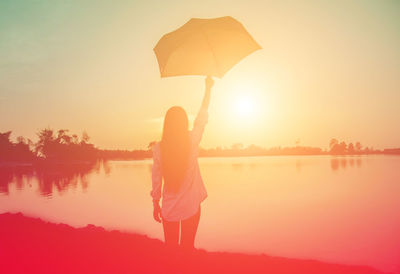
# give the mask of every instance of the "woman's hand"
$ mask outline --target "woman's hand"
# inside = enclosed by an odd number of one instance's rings
[[[159,204],[159,201],[153,201],[153,216],[154,220],[160,223],[161,223],[161,208]]]
[[[206,91],[207,90],[211,90],[212,86],[214,85],[214,81],[211,76],[207,76],[205,80]]]

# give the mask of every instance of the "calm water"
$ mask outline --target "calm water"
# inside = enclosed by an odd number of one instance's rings
[[[196,241],[197,247],[206,249],[258,253],[296,258],[310,258],[332,262],[369,265],[388,271],[400,271],[400,156],[331,157],[327,156],[279,156],[275,157],[229,158],[200,158],[200,166],[209,195],[202,207],[202,215]],[[116,161],[78,169],[64,170],[51,169],[33,170],[29,167],[16,169],[0,168],[0,212],[20,212],[52,221],[78,226],[93,224],[112,229],[137,232],[162,239],[162,227],[152,219],[152,202],[149,194],[151,187],[151,160],[138,161]]]

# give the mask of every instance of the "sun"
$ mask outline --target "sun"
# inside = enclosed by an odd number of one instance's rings
[[[241,95],[236,98],[236,106],[235,108],[238,116],[242,118],[249,117],[253,115],[255,110],[255,103],[253,99],[249,96]]]
[[[242,83],[235,83],[228,89],[227,96],[227,100],[225,106],[225,111],[220,113],[225,117],[228,124],[237,130],[251,130],[262,127],[262,123],[266,121],[266,115],[265,111],[266,107],[265,93],[265,89],[262,89],[254,83],[244,82]]]
[[[235,116],[239,119],[242,120],[248,120],[254,118],[255,113],[257,107],[254,98],[249,95],[241,94],[236,97],[234,107]]]

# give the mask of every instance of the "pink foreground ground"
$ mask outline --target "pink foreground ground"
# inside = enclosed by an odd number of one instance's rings
[[[233,253],[220,253],[197,250],[190,254],[185,254],[178,251],[168,250],[161,241],[149,238],[143,235],[124,233],[117,231],[107,231],[102,228],[90,225],[83,228],[74,228],[64,224],[55,224],[17,214],[0,214],[0,273],[208,273],[318,273],[329,274],[334,273],[369,274],[382,273],[369,267],[331,264],[310,260],[304,260],[292,259],[262,255],[249,255]]]

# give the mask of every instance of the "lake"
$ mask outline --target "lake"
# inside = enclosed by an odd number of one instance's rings
[[[400,156],[334,156],[279,156],[228,158],[199,158],[200,166],[209,195],[202,205],[202,214],[196,241],[196,247],[214,251],[229,251],[266,254],[294,258],[318,259],[323,261],[349,264],[368,265],[386,271],[400,271]],[[66,223],[76,227],[93,224],[107,228],[140,233],[155,238],[163,239],[162,226],[152,219],[151,180],[151,160],[137,161],[112,161],[82,168],[41,168],[35,171],[30,167],[9,168],[5,167],[0,168],[0,212],[19,212],[54,222]]]

